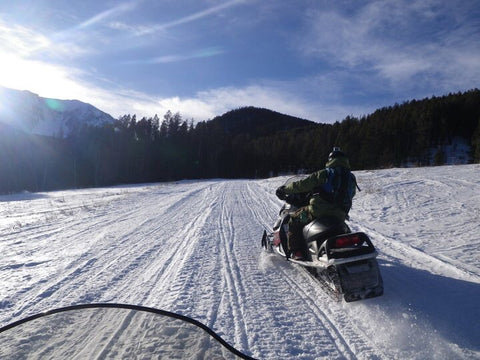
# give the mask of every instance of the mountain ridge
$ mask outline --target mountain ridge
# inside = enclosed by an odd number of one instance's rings
[[[46,98],[27,90],[16,90],[0,86],[0,121],[30,134],[60,137],[66,136],[76,129],[85,125],[96,126],[101,126],[108,123],[113,123],[115,120],[112,116],[102,111],[90,104],[77,100],[63,100],[51,98]]]
[[[320,125],[312,121],[280,113],[276,111],[264,108],[260,108],[251,106],[247,106],[231,110],[210,120],[203,122],[209,126],[217,129],[221,128],[226,135],[236,135],[267,136],[280,131],[286,131]]]

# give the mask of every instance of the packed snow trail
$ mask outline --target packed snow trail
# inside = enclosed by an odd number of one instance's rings
[[[0,197],[0,249],[2,256],[0,267],[0,325],[49,309],[81,303],[108,302],[136,304],[175,312],[200,320],[241,351],[260,359],[296,358],[301,359],[339,358],[352,359],[398,358],[421,359],[466,359],[479,357],[480,245],[478,238],[480,230],[480,194],[479,165],[418,169],[397,169],[356,173],[362,190],[353,201],[351,228],[369,233],[380,253],[379,262],[385,285],[385,296],[354,303],[334,302],[305,270],[260,249],[260,238],[263,230],[271,227],[281,205],[273,190],[286,179],[188,181],[172,183],[14,195]]]

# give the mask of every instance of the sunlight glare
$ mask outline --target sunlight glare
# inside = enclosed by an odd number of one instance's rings
[[[15,56],[2,54],[0,57],[0,85],[13,89],[24,90],[28,90],[44,97],[58,98],[62,99],[69,98],[85,98],[88,90],[72,80],[72,76],[79,72],[71,69],[69,71],[61,66],[52,65],[37,61],[27,60]]]
[[[11,53],[18,54],[23,57],[27,56],[41,49],[48,48],[51,44],[48,38],[40,34],[22,26],[9,24],[5,22],[0,18],[0,49],[2,53],[13,54]]]

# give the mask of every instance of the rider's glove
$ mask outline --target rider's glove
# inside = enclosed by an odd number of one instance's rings
[[[276,196],[281,200],[285,200],[286,198],[285,186],[279,186],[281,187],[277,188],[276,192]]]

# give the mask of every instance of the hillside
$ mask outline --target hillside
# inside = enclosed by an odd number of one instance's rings
[[[283,114],[267,109],[251,107],[242,108],[230,111],[207,122],[208,126],[222,129],[225,134],[230,136],[248,134],[254,137],[270,135],[280,131],[287,131],[302,128],[315,126],[319,124],[311,121]]]

